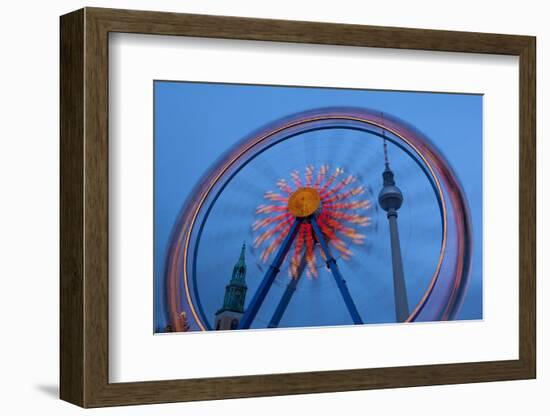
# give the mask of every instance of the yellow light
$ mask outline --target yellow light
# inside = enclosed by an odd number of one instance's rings
[[[288,208],[291,214],[292,214],[296,217],[303,218],[312,215],[319,207],[321,203],[321,199],[319,194],[315,188],[304,187],[296,190],[290,197],[288,201]]]

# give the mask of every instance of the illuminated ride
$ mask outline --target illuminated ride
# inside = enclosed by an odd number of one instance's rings
[[[254,247],[264,247],[260,256],[261,261],[266,262],[277,249],[276,255],[268,271],[241,321],[240,328],[248,328],[253,320],[284,260],[290,250],[288,271],[291,279],[267,327],[277,327],[296,289],[298,281],[304,272],[311,278],[318,278],[317,257],[321,257],[331,272],[354,324],[364,323],[355,305],[346,283],[333,256],[331,248],[340,254],[342,259],[349,259],[352,254],[348,244],[363,244],[365,237],[357,228],[369,226],[370,220],[365,211],[371,207],[371,201],[361,198],[365,192],[364,186],[356,184],[357,176],[345,174],[343,168],[335,168],[332,172],[328,165],[322,165],[316,173],[314,166],[308,166],[302,178],[299,171],[293,171],[291,185],[284,178],[276,182],[280,192],[267,192],[264,197],[268,203],[260,205],[255,212],[264,218],[254,221],[253,228],[258,234],[254,240]]]
[[[449,320],[456,316],[463,300],[469,277],[472,253],[472,239],[469,212],[462,189],[450,166],[426,137],[405,122],[381,113],[357,108],[319,110],[298,114],[275,123],[247,137],[222,156],[202,179],[184,206],[172,231],[165,268],[165,281],[169,320],[175,332],[183,331],[180,315],[185,312],[190,330],[211,330],[212,326],[200,296],[197,258],[209,217],[216,215],[216,206],[241,174],[279,146],[288,146],[306,138],[312,144],[311,134],[331,135],[337,138],[351,133],[358,144],[377,141],[380,148],[388,143],[408,158],[429,186],[437,214],[437,255],[413,308],[402,322]],[[376,204],[372,193],[356,176],[344,168],[323,162],[305,164],[305,169],[292,171],[290,182],[280,178],[275,182],[280,192],[267,191],[264,204],[256,205],[255,215],[259,218],[252,222],[254,245],[259,262],[270,263],[254,293],[239,324],[239,329],[250,328],[283,265],[287,269],[288,284],[266,327],[277,327],[302,275],[315,279],[321,266],[329,270],[354,324],[361,324],[365,322],[354,298],[339,267],[339,259],[346,260],[353,256],[353,246],[363,244],[376,220],[369,213]],[[378,167],[381,162],[377,160],[372,163]],[[375,179],[379,187],[380,174]],[[305,154],[305,160],[313,156]]]

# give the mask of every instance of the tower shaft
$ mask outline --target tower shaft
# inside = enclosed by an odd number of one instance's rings
[[[409,309],[404,274],[399,235],[397,223],[397,210],[390,210],[387,215],[389,223],[390,233],[393,277],[393,279],[396,319],[399,322],[404,322],[409,315]]]
[[[385,168],[382,174],[383,180],[383,187],[379,194],[378,200],[382,209],[387,212],[387,216],[389,224],[390,232],[391,252],[393,277],[394,299],[396,318],[396,322],[403,322],[409,317],[409,311],[401,251],[397,221],[397,213],[403,202],[403,195],[400,189],[396,185],[393,172],[390,167],[388,156],[387,142],[384,138],[384,156]]]

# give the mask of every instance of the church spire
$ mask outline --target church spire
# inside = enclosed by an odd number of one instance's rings
[[[233,272],[230,284],[238,284],[246,286],[245,278],[246,274],[246,270],[245,255],[246,244],[243,243],[240,254],[239,258],[233,269]]]
[[[247,243],[243,242],[238,262],[236,263],[236,267],[244,267],[246,270],[245,258],[245,254],[246,244]]]
[[[225,289],[225,293],[222,308],[216,312],[216,329],[235,329],[244,311],[244,307],[247,289],[246,280],[246,271],[245,254],[246,246],[243,242],[239,257],[233,268],[233,272],[230,280]]]

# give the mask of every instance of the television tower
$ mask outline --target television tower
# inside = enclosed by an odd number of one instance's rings
[[[388,157],[387,143],[384,136],[384,152],[385,168],[383,172],[383,187],[379,194],[378,199],[380,205],[383,210],[387,212],[387,217],[389,222],[391,246],[393,277],[394,294],[396,317],[396,322],[404,322],[409,315],[409,309],[403,267],[397,222],[398,210],[401,206],[403,202],[403,196],[401,190],[396,186],[393,172],[390,168]]]

